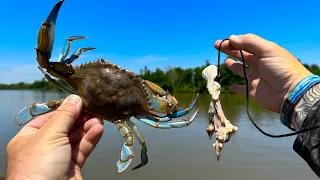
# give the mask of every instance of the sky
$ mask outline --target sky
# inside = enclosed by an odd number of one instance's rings
[[[74,41],[72,51],[82,47],[96,47],[94,51],[85,52],[74,64],[78,64],[102,58],[136,73],[145,66],[152,70],[156,68],[178,67],[187,68],[203,65],[207,59],[213,64],[217,64],[217,50],[213,48],[214,41],[226,38],[233,34],[237,35],[249,33],[254,33],[268,40],[273,41],[285,48],[304,63],[313,64],[320,64],[319,58],[320,46],[320,1],[312,0],[292,0],[288,1],[270,0],[266,1],[248,0],[239,1],[235,0],[173,0],[149,1],[137,0],[133,1],[125,0],[87,0],[65,0],[61,8],[57,21],[53,53],[51,60],[56,61],[66,38],[75,35],[86,35],[89,39]],[[5,84],[21,82],[31,83],[44,77],[37,67],[35,47],[36,47],[38,30],[52,8],[59,0],[0,0],[0,82]]]

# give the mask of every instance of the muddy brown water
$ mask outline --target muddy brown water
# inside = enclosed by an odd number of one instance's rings
[[[140,169],[132,171],[131,168],[140,163],[140,146],[137,142],[134,146],[136,154],[134,161],[127,171],[122,174],[117,173],[116,161],[118,160],[120,147],[122,139],[115,126],[107,122],[104,124],[105,130],[104,135],[91,156],[89,158],[82,171],[84,179],[112,179],[123,180],[134,179],[141,180],[145,179],[160,180],[164,179],[185,180],[213,179],[262,180],[268,180],[272,179],[279,180],[305,179],[312,180],[318,179],[302,158],[301,158],[293,151],[292,146],[295,136],[278,139],[274,139],[263,135],[252,125],[246,113],[245,106],[245,97],[234,95],[221,95],[221,103],[227,118],[235,125],[239,127],[238,131],[235,135],[225,146],[222,152],[221,159],[217,162],[212,144],[213,142],[209,140],[205,130],[207,126],[207,112],[210,99],[209,95],[200,95],[194,110],[198,107],[200,108],[198,116],[191,125],[185,128],[165,130],[153,128],[134,119],[133,120],[136,124],[145,138],[148,148],[149,163],[144,167]],[[0,91],[1,102],[0,121],[0,176],[4,174],[6,167],[6,145],[15,134],[19,131],[21,127],[16,126],[13,121],[14,115],[25,106],[33,102],[45,102],[51,99],[65,98],[66,94],[62,93],[31,91],[20,91]],[[278,114],[270,112],[261,108],[251,100],[250,111],[253,118],[261,128],[270,133],[275,134],[285,133],[290,131],[280,123]],[[175,94],[181,106],[186,106],[195,94]]]

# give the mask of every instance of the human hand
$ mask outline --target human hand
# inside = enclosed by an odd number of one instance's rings
[[[228,55],[241,61],[243,61],[239,50],[242,50],[247,67],[246,68],[246,73],[248,81],[248,91],[250,96],[259,104],[266,109],[279,113],[289,91],[301,80],[312,73],[305,68],[295,57],[286,50],[273,42],[264,39],[254,34],[245,34],[247,35],[234,36],[230,36],[229,41],[224,41],[221,46],[221,51]],[[227,59],[225,62],[226,66],[233,72],[242,77],[244,77],[243,67],[242,63],[235,61],[231,59]],[[232,91],[237,94],[246,94],[246,85],[232,85],[231,90]],[[222,40],[215,41],[214,47],[218,49]]]
[[[102,120],[81,112],[82,104],[81,98],[75,95],[70,95],[65,100],[60,107],[56,110],[47,114],[40,116],[29,123],[24,127],[18,133],[9,143],[7,147],[8,166],[7,173],[7,179],[51,179],[55,180],[72,179],[82,179],[81,170],[85,162],[101,138],[103,133],[103,122]]]

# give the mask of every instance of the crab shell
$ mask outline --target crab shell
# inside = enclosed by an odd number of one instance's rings
[[[157,85],[149,81],[141,79],[132,72],[128,71],[108,62],[106,62],[102,59],[77,66],[73,68],[73,74],[71,75],[60,74],[59,76],[67,82],[83,100],[83,109],[89,112],[111,121],[128,118],[135,115],[148,115],[159,116],[155,113],[171,114],[177,110],[178,103],[176,99]]]

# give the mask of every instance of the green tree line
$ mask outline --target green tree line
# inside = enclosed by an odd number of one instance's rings
[[[202,93],[207,92],[205,79],[203,79],[202,75],[202,71],[210,64],[207,59],[203,65],[198,67],[183,69],[180,67],[172,67],[165,70],[161,70],[160,68],[155,69],[155,71],[151,71],[147,66],[140,70],[140,74],[141,78],[152,81],[157,84],[164,89],[174,93],[193,93],[197,92]],[[56,87],[44,78],[29,84],[21,82],[14,84],[0,84],[0,89],[13,90],[43,90],[62,91]],[[231,72],[224,64],[220,64],[220,70],[221,74],[228,73],[228,75],[224,76],[221,81],[222,93],[230,93],[230,85],[235,83],[238,84],[245,84],[245,80],[237,75]],[[303,63],[304,66],[314,74],[320,75],[320,67],[315,64],[311,64],[311,65]],[[61,80],[57,80],[60,82],[66,85],[65,81]]]
[[[27,83],[21,82],[13,84],[0,84],[0,89],[5,90],[43,90],[58,91],[62,91],[59,89],[54,85],[50,83],[44,78],[40,79],[42,80],[37,80],[33,83]],[[67,86],[68,86],[66,82],[62,80],[58,80],[58,82],[59,82]]]

